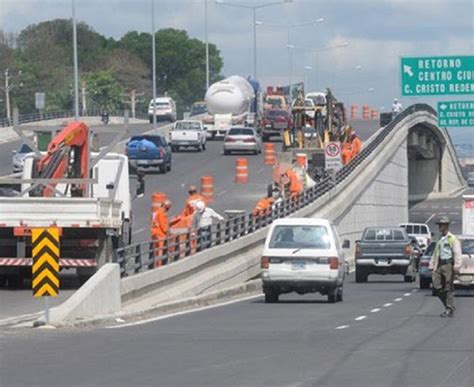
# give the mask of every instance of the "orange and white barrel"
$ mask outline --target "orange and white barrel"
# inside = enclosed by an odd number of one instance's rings
[[[214,178],[211,176],[202,176],[200,180],[201,186],[201,195],[206,199],[206,203],[212,203],[214,199]]]
[[[371,109],[370,112],[370,118],[373,119],[377,119],[378,117],[378,113],[376,109]]]
[[[352,105],[351,106],[351,119],[356,119],[358,114],[358,105],[354,104]]]
[[[274,165],[276,162],[276,155],[275,144],[273,143],[264,143],[264,164],[267,165]]]
[[[236,167],[235,182],[238,183],[247,183],[248,181],[248,163],[246,158],[237,158],[236,161]]]
[[[296,155],[296,161],[297,165],[301,167],[302,169],[306,170],[308,166],[308,161],[307,154],[303,153],[299,153],[297,154]]]
[[[151,208],[152,212],[156,211],[158,207],[160,207],[162,203],[166,200],[167,200],[167,195],[163,192],[156,192],[152,194],[151,201]]]
[[[365,119],[369,119],[370,117],[370,109],[368,105],[363,105],[362,110],[362,118]]]

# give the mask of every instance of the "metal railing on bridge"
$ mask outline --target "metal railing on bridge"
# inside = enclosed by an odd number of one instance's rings
[[[113,262],[119,263],[122,276],[132,275],[164,265],[195,254],[210,248],[224,244],[251,234],[269,225],[276,219],[284,218],[309,205],[330,191],[350,176],[361,163],[377,148],[394,129],[399,122],[414,112],[423,111],[436,114],[435,110],[427,104],[416,104],[409,107],[398,115],[373,138],[351,162],[332,176],[328,176],[320,181],[314,186],[307,189],[296,199],[288,198],[282,201],[264,215],[258,216],[248,213],[242,214],[210,227],[181,234],[172,235],[160,241],[152,241],[129,245],[114,251]]]

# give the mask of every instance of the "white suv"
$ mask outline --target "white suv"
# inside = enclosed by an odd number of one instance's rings
[[[328,302],[332,303],[343,300],[343,283],[347,268],[343,249],[351,247],[348,240],[341,244],[335,227],[330,221],[323,219],[301,218],[288,218],[275,221],[272,225],[266,239],[261,260],[263,287],[266,303],[277,302],[280,294],[295,292],[299,294],[318,292],[328,297]]]
[[[428,225],[420,223],[406,223],[398,225],[406,230],[407,234],[415,236],[423,252],[425,251],[428,246],[431,242],[431,236],[432,238],[431,232]]]
[[[153,120],[154,104],[155,106],[155,115],[158,120],[167,120],[171,122],[175,122],[177,118],[177,113],[175,101],[169,97],[160,97],[155,99],[155,104],[153,103],[153,99],[150,101],[148,110],[149,122],[152,124]]]

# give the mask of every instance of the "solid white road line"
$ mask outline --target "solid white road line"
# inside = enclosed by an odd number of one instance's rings
[[[354,319],[355,321],[359,321],[363,320],[368,316],[363,315],[361,316],[359,316]]]
[[[106,327],[106,329],[114,329],[128,327],[143,325],[149,323],[171,318],[179,316],[212,309],[233,304],[254,299],[262,297],[262,294],[258,294],[230,301],[198,308],[170,314],[151,318],[133,322],[129,323],[111,326]]]
[[[350,327],[349,325],[342,325],[337,327],[334,329],[339,330],[346,329]]]
[[[384,307],[389,307],[393,305],[392,303],[387,303],[382,306]]]
[[[370,311],[372,313],[376,313],[380,311],[382,309],[378,308],[375,308]]]

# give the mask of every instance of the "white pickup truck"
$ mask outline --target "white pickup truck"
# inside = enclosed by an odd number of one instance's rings
[[[170,133],[170,143],[172,151],[174,152],[178,151],[180,147],[191,148],[196,148],[200,152],[206,149],[207,133],[201,121],[195,120],[182,120],[176,122]]]
[[[112,260],[113,249],[129,244],[131,240],[131,199],[128,166],[128,158],[124,155],[109,153],[99,160],[93,169],[93,177],[96,181],[89,185],[89,195],[85,197],[72,197],[70,187],[65,184],[59,184],[54,188],[65,196],[56,193],[53,197],[35,197],[26,192],[31,184],[29,180],[34,178],[33,168],[34,154],[26,155],[21,188],[23,195],[10,197],[0,197],[0,283],[7,281],[10,286],[19,286],[25,278],[31,277],[31,229],[41,227],[56,227],[60,229],[60,265],[61,269],[76,269],[81,282],[85,281],[103,264]],[[92,153],[91,158],[92,162],[97,154]]]

